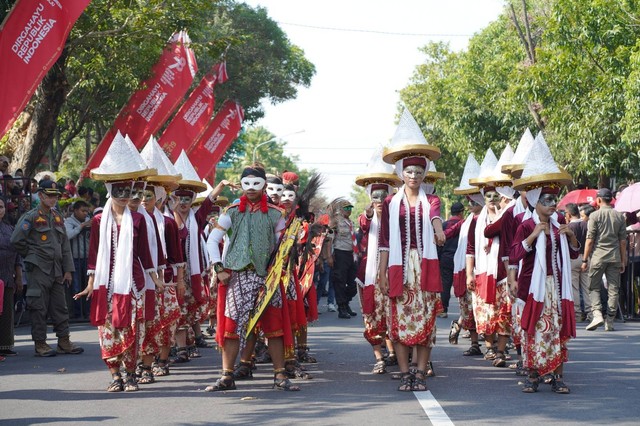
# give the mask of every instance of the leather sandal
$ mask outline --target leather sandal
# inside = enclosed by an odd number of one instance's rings
[[[525,381],[522,390],[523,393],[533,393],[537,392],[539,383],[539,381],[537,377],[533,378],[532,377],[528,377]]]
[[[112,381],[109,385],[107,389],[108,392],[122,392],[124,389],[124,383],[122,377],[120,373],[117,373],[112,375]]]
[[[308,373],[298,365],[297,366],[295,361],[289,361],[285,363],[285,368],[282,373],[288,378],[292,378],[293,379],[297,378],[304,379],[308,380],[313,379],[313,376]]]
[[[253,379],[252,365],[252,361],[241,361],[240,363],[233,372],[232,376],[234,380],[249,380]]]
[[[564,383],[562,379],[564,377],[561,375],[557,375],[557,373],[554,377],[552,384],[552,391],[559,394],[569,394],[570,390],[568,386]]]
[[[393,366],[398,365],[397,357],[395,353],[396,352],[390,352],[386,359],[385,360],[386,365],[389,366]]]
[[[415,378],[413,374],[409,372],[404,372],[406,373],[401,373],[400,384],[398,388],[398,391],[404,392],[408,392],[413,391],[413,382]]]
[[[386,369],[386,365],[384,360],[383,359],[379,359],[374,365],[372,372],[374,374],[383,374],[387,372]]]
[[[496,352],[493,348],[489,348],[486,352],[484,356],[484,359],[487,360],[494,360],[496,357]]]
[[[223,371],[221,378],[217,379],[214,384],[206,387],[205,390],[207,392],[221,391],[236,390],[236,386],[233,377],[233,372],[229,371]]]
[[[420,370],[416,370],[411,388],[412,391],[416,391],[420,392],[423,391],[427,391],[426,379],[426,375],[424,371]]]
[[[425,375],[427,377],[435,377],[435,371],[433,367],[433,363],[430,361],[427,363],[427,367]]]
[[[152,369],[153,373],[154,376],[159,377],[163,376],[167,376],[171,373],[170,372],[168,364],[168,360],[157,360],[159,361],[155,364],[154,364]]]
[[[449,343],[457,345],[458,344],[458,340],[461,329],[457,321],[455,320],[451,322],[451,324],[449,336]]]
[[[297,347],[297,360],[302,363],[317,363],[317,362],[316,358],[310,355],[309,352],[309,347],[305,345],[304,345]]]
[[[144,366],[144,365],[139,368],[141,368],[141,372],[139,376],[138,383],[139,384],[150,384],[155,383],[155,379],[153,374],[152,371],[151,366]]]
[[[478,343],[472,343],[471,347],[467,350],[463,352],[463,356],[478,356],[483,355]]]
[[[138,384],[135,377],[135,373],[127,373],[127,378],[124,384],[124,391],[127,392],[131,392],[138,391],[139,389]]]
[[[274,376],[272,388],[273,389],[284,391],[300,391],[300,388],[292,383],[286,376],[284,369],[279,369],[274,371]],[[279,378],[278,375],[285,375],[283,378]]]
[[[499,367],[501,368],[506,367],[506,358],[504,353],[499,351],[498,351],[495,356],[492,363],[494,367]]]

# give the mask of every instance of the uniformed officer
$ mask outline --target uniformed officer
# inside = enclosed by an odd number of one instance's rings
[[[32,338],[35,343],[35,355],[46,357],[54,356],[58,353],[75,354],[83,353],[83,349],[74,345],[69,338],[69,318],[65,293],[65,284],[71,283],[74,267],[72,255],[62,216],[54,208],[60,195],[55,182],[48,180],[44,180],[39,183],[38,194],[40,202],[38,207],[27,212],[20,218],[10,240],[19,254],[23,257],[27,276],[27,287],[26,298],[32,324]],[[47,316],[52,318],[54,330],[58,339],[57,352],[46,343],[47,335]]]

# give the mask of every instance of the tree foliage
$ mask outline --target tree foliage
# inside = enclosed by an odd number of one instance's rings
[[[432,43],[424,47],[425,62],[416,69],[410,83],[401,93],[401,97],[423,129],[428,141],[442,148],[443,156],[437,163],[438,169],[447,173],[447,179],[437,185],[439,193],[449,193],[458,183],[467,154],[471,151],[480,162],[489,146],[499,155],[509,141],[515,147],[526,126],[534,132],[542,130],[557,161],[578,179],[594,184],[605,184],[612,175],[624,180],[639,174],[640,104],[640,42],[640,10],[636,1],[597,0],[511,0],[500,17],[470,39],[467,51],[453,52],[446,44]]]
[[[300,169],[296,166],[297,156],[287,156],[284,152],[285,141],[279,140],[264,127],[250,127],[233,143],[240,146],[234,150],[235,154],[229,156],[223,164],[226,168],[217,168],[216,173],[216,180],[226,179],[230,181],[239,183],[239,177],[245,167],[253,163],[253,154],[256,147],[256,162],[261,163],[269,174],[281,175],[285,170],[297,173],[299,177],[300,187],[304,188],[313,170]],[[241,192],[233,193],[226,188],[224,194],[232,200],[238,197]],[[264,144],[258,148],[258,144],[270,141],[274,141]]]

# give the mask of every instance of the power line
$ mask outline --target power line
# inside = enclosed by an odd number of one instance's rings
[[[368,148],[360,147],[349,148],[343,147],[334,147],[336,148],[328,147],[290,147],[286,145],[282,148],[286,149],[290,149],[311,150],[371,150],[375,148],[373,147]]]
[[[350,32],[369,33],[386,35],[399,36],[426,37],[471,37],[473,34],[449,34],[427,33],[415,33],[395,32],[374,30],[362,29],[339,28],[335,27],[329,27],[283,22],[280,21],[279,24],[312,29],[332,31]]]
[[[368,163],[364,162],[316,162],[300,161],[296,161],[294,162],[309,165],[365,165]]]

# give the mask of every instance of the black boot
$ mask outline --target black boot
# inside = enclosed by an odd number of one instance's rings
[[[351,319],[351,316],[346,309],[344,304],[340,304],[338,307],[338,318],[345,319]]]
[[[346,312],[351,316],[357,316],[357,314],[350,308],[349,304],[346,304],[345,307]]]

